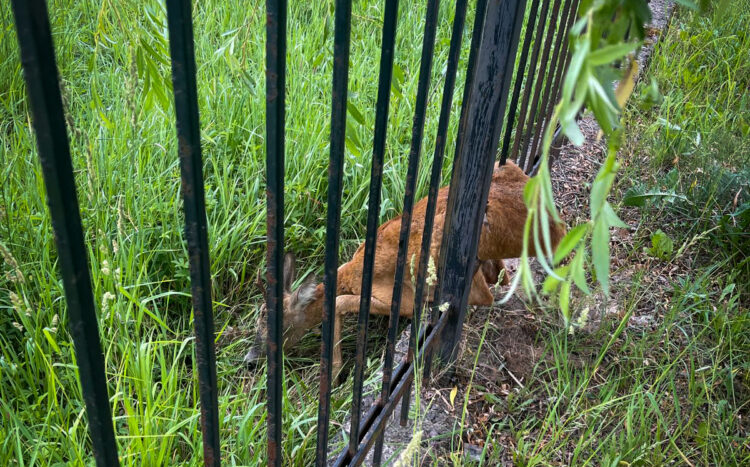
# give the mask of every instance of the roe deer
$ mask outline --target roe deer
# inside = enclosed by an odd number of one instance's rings
[[[469,305],[491,305],[494,298],[488,284],[495,284],[504,268],[502,259],[519,257],[522,253],[523,233],[527,212],[523,199],[523,189],[529,178],[515,163],[508,162],[503,166],[495,165],[477,252],[479,262],[473,278],[468,301]],[[284,282],[283,317],[285,345],[294,346],[308,330],[322,323],[324,284],[309,278],[295,290],[291,290],[295,275],[294,255],[287,253],[284,260]],[[401,223],[401,215],[379,226],[372,279],[371,314],[390,315]],[[359,311],[364,254],[364,242],[354,254],[351,260],[338,268],[337,291],[334,325],[333,374],[337,376],[343,364],[340,345],[342,315]],[[418,264],[425,221],[426,197],[414,205],[406,260]],[[437,262],[443,231],[449,186],[439,190],[430,251],[431,260]],[[257,327],[257,333],[253,347],[245,357],[245,363],[253,363],[265,354],[267,331],[267,313],[262,305]],[[400,309],[400,317],[412,318],[414,300],[415,278],[407,265]],[[551,246],[555,248],[565,232],[564,226],[550,221]],[[508,283],[507,273],[502,277],[503,285]],[[535,254],[533,242],[529,254]]]

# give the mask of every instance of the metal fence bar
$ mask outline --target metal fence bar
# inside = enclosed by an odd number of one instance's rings
[[[539,0],[532,0],[529,17],[527,24],[521,52],[519,64],[516,71],[515,85],[509,106],[508,118],[501,148],[501,155],[500,164],[505,165],[508,154],[510,148],[511,136],[514,126],[517,107],[521,89],[524,79],[527,74],[526,70],[529,51],[536,22],[539,4]]]
[[[574,0],[574,4],[572,8],[572,12],[573,18],[566,32],[566,38],[563,45],[563,50],[562,52],[564,59],[561,72],[557,77],[555,85],[554,102],[558,102],[561,97],[562,83],[567,72],[572,54],[568,52],[569,44],[569,40],[567,37],[571,29],[577,18],[578,8],[581,0]],[[558,124],[550,155],[550,159],[553,160],[558,156],[563,144],[564,137],[560,131]]]
[[[428,0],[425,19],[425,24],[416,101],[404,196],[404,206],[402,215],[397,258],[385,355],[381,393],[378,404],[382,407],[390,394],[391,374],[394,362],[395,346],[397,335],[405,268],[411,230],[411,223],[417,176],[423,136],[427,104],[428,100],[439,8],[439,0]],[[385,429],[376,439],[373,463],[377,467],[381,463]],[[420,310],[414,309],[412,320],[412,335],[416,338],[419,327]]]
[[[383,432],[387,421],[399,400],[403,400],[406,393],[407,385],[411,383],[414,376],[414,363],[403,361],[393,373],[390,395],[381,409],[375,404],[369,413],[365,425],[367,430],[363,430],[364,435],[357,452],[353,458],[349,459],[348,450],[344,450],[334,463],[333,467],[339,467],[347,465],[361,465],[364,461],[376,438]],[[435,346],[439,335],[447,321],[447,315],[442,315],[438,321],[425,332],[420,333],[419,340],[419,353],[421,357],[426,350]]]
[[[266,28],[267,33],[266,48],[266,134],[267,206],[267,283],[266,303],[268,324],[267,355],[268,438],[267,449],[268,465],[281,466],[283,366],[283,305],[284,219],[285,102],[286,54],[286,34],[287,0],[268,0]]]
[[[68,328],[74,343],[75,353],[87,415],[95,462],[101,467],[119,465],[105,370],[105,363],[101,347],[87,256],[66,129],[54,50],[45,0],[13,0],[12,4],[22,64],[25,76],[39,155],[47,193],[47,202],[52,222],[68,309]]]
[[[561,0],[555,0],[552,9],[552,15],[545,38],[539,70],[530,109],[528,125],[526,132],[523,138],[523,146],[520,154],[519,165],[524,171],[527,171],[527,166],[530,158],[528,153],[533,133],[541,118],[538,107],[542,89],[550,65],[549,60],[552,44],[555,34],[560,13]]]
[[[476,62],[476,74],[471,84],[472,88],[467,109],[462,118],[466,119],[466,133],[462,143],[457,147],[456,162],[447,202],[442,249],[441,268],[444,272],[440,285],[440,300],[449,302],[447,325],[442,333],[441,358],[447,362],[453,360],[457,343],[460,338],[474,270],[481,226],[488,195],[494,161],[504,117],[526,0],[490,0],[488,4],[483,36]]]
[[[554,94],[551,94],[553,82],[556,81],[562,68],[561,63],[563,59],[562,50],[562,44],[567,36],[567,32],[572,18],[572,6],[573,0],[565,0],[562,14],[559,25],[555,42],[555,46],[545,84],[544,93],[541,101],[541,105],[538,122],[536,126],[531,146],[531,150],[528,156],[528,165],[531,170],[537,161],[536,158],[544,128],[551,115],[552,108],[554,107]]]
[[[375,254],[377,243],[377,233],[379,221],[383,164],[386,139],[393,66],[394,48],[398,15],[398,0],[386,0],[385,5],[379,76],[379,82],[373,144],[373,151],[368,203],[368,211],[359,313],[358,317],[357,340],[353,385],[349,450],[350,456],[355,454],[359,441],[359,426],[361,415],[361,407],[367,337],[367,328],[369,319]]]
[[[382,412],[382,408],[376,403],[371,405],[360,423],[360,438],[361,440],[372,427],[379,414]],[[407,365],[405,361],[403,361],[392,371],[391,378],[392,383],[390,389],[391,393],[397,384],[401,381],[405,374],[405,370]],[[332,465],[336,467],[350,464],[352,458],[349,453],[348,446],[341,451]],[[362,449],[361,445],[358,449]]]
[[[467,121],[465,117],[469,102],[473,79],[475,74],[477,57],[484,30],[484,23],[488,0],[478,0],[476,8],[472,33],[472,37],[463,94],[462,103],[456,138],[456,154],[463,141]],[[423,370],[423,379],[428,381],[431,372],[433,353],[429,348],[425,354]],[[438,278],[433,296],[433,303],[440,304],[440,284],[444,271],[441,267],[438,271]],[[408,413],[410,400],[405,400],[406,406],[402,405],[400,425],[405,426],[408,420]],[[437,313],[433,308],[430,318],[432,324],[436,323],[438,318]],[[453,178],[457,161],[454,157],[451,173],[451,185],[453,182]],[[439,258],[443,256],[442,243],[439,252]]]
[[[422,310],[425,292],[424,287],[426,282],[435,216],[435,211],[437,207],[437,194],[440,189],[440,183],[443,171],[443,158],[453,102],[453,96],[456,86],[456,74],[466,20],[466,12],[467,0],[457,0],[456,5],[456,12],[453,19],[453,28],[451,32],[451,42],[448,51],[448,61],[443,90],[443,99],[440,105],[440,114],[435,142],[435,149],[432,159],[432,169],[430,173],[430,184],[427,196],[427,205],[425,209],[425,220],[419,256],[419,265],[417,269],[417,279],[414,294],[414,310]],[[401,403],[401,425],[405,425],[409,417],[409,406],[412,398],[408,397]],[[485,0],[478,0],[477,5],[477,15],[483,15],[484,8],[487,4]],[[413,356],[415,352],[416,343],[409,339],[409,353]],[[425,363],[425,376],[429,376],[429,365]],[[411,387],[407,387],[407,392],[411,395]],[[435,324],[434,320],[430,317],[430,323]],[[411,333],[415,334],[414,326]]]
[[[188,249],[196,342],[196,355],[200,398],[204,461],[205,465],[220,466],[220,448],[217,385],[214,342],[214,329],[212,307],[211,282],[202,164],[193,35],[190,0],[166,0],[172,70],[177,133],[185,217],[185,233]]]
[[[519,151],[527,118],[529,102],[534,87],[536,74],[534,71],[538,68],[539,53],[550,14],[549,4],[551,0],[543,0],[537,25],[534,36],[534,42],[529,63],[529,71],[524,88],[524,92],[515,131],[515,136],[509,158],[518,162]]]
[[[335,312],[339,245],[340,203],[342,195],[342,180],[345,144],[346,112],[351,26],[351,0],[336,0],[335,6],[334,47],[334,64],[332,86],[331,138],[328,178],[327,211],[324,301],[322,324],[321,360],[320,371],[319,402],[317,429],[316,466],[322,467],[326,465],[327,459],[332,368],[331,361],[333,346],[333,331]]]

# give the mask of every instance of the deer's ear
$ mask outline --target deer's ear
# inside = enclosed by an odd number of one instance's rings
[[[266,302],[267,297],[265,284],[262,279],[261,276],[261,269],[258,269],[257,271],[255,283],[263,297],[263,302]]]
[[[292,308],[303,309],[305,308],[316,299],[316,292],[317,286],[314,276],[306,280],[292,295]]]
[[[287,252],[284,257],[283,272],[283,284],[285,292],[290,293],[292,285],[295,279],[295,265],[296,261],[294,253]]]

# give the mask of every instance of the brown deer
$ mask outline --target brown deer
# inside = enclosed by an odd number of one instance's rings
[[[527,212],[523,199],[523,189],[529,178],[515,163],[507,162],[504,166],[495,165],[477,253],[478,263],[472,282],[468,304],[490,306],[494,298],[489,286],[496,283],[500,273],[503,285],[508,283],[508,277],[504,270],[503,259],[519,257],[522,253],[523,233]],[[322,323],[324,284],[309,278],[295,290],[291,290],[295,275],[294,255],[287,253],[284,263],[284,283],[283,316],[285,345],[294,346],[307,331]],[[390,313],[401,223],[401,215],[379,226],[377,233],[377,242],[372,280],[371,313],[388,316]],[[341,342],[342,315],[359,312],[364,254],[364,243],[354,253],[351,260],[338,268],[337,291],[334,325],[333,372],[336,376],[342,367]],[[407,254],[408,261],[418,265],[425,219],[427,197],[414,205]],[[430,253],[431,258],[436,264],[442,239],[449,186],[439,190]],[[245,362],[252,363],[264,355],[267,332],[266,306],[262,306],[254,345],[245,357]],[[407,266],[399,316],[412,318],[414,300],[415,278]],[[549,225],[553,250],[565,233],[565,226],[553,222]],[[535,254],[532,241],[530,254]]]

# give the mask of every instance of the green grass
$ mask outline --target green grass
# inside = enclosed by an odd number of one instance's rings
[[[100,305],[100,329],[120,454],[125,465],[201,464],[197,381],[195,375],[187,257],[182,235],[180,184],[173,113],[165,10],[162,2],[49,2],[49,8],[71,139],[71,147],[96,302]],[[207,207],[217,329],[225,331],[217,358],[223,458],[230,464],[252,465],[265,459],[265,371],[247,372],[239,363],[254,330],[259,297],[252,280],[263,263],[265,248],[265,86],[264,81],[265,7],[262,2],[212,1],[195,4],[195,44]],[[70,338],[65,329],[66,313],[42,179],[32,132],[10,6],[6,1],[0,7],[0,243],[5,254],[0,276],[0,465],[88,464],[91,451]],[[305,270],[320,270],[324,248],[332,61],[333,2],[292,2],[289,13],[286,188],[286,232],[288,248],[299,253]],[[350,78],[350,111],[342,211],[342,257],[350,253],[364,237],[383,7],[382,2],[354,2]],[[421,46],[424,3],[401,2],[381,210],[384,220],[401,210]],[[317,366],[313,357],[292,357],[285,382],[284,464],[308,465],[314,453],[317,400]],[[442,2],[418,195],[426,192],[453,16],[453,2]],[[332,433],[337,432],[351,399],[346,384],[334,393]],[[474,10],[469,11],[453,112],[459,109]],[[313,356],[320,342],[311,336],[306,342]],[[450,127],[449,149],[457,129],[455,117]],[[446,176],[453,158],[450,148],[446,155]]]
[[[483,456],[485,465],[495,465],[510,458],[515,465],[749,465],[750,367],[750,228],[750,92],[750,33],[750,1],[722,2],[702,15],[679,10],[665,39],[656,48],[651,65],[626,111],[626,143],[619,157],[623,165],[615,197],[630,224],[636,223],[632,242],[618,248],[621,268],[636,272],[624,283],[615,283],[614,301],[623,318],[605,320],[598,330],[569,335],[554,324],[543,326],[540,336],[547,351],[526,388],[498,402]],[[629,317],[646,313],[653,316],[652,326],[626,327]],[[657,273],[667,280],[653,280]],[[590,302],[578,302],[579,309]]]
[[[552,365],[538,367],[539,383],[508,403],[509,417],[494,429],[511,431],[516,441],[514,456],[519,466],[555,462],[604,464],[617,459],[636,464],[682,463],[685,457],[695,464],[748,463],[748,445],[740,437],[739,414],[747,421],[748,346],[746,234],[740,228],[749,211],[732,206],[736,190],[745,186],[740,203],[747,199],[748,84],[748,6],[730,4],[703,19],[683,15],[655,56],[652,74],[665,96],[659,107],[629,116],[634,154],[647,154],[652,176],[634,190],[670,190],[691,200],[649,201],[643,209],[643,242],[664,213],[687,223],[667,231],[678,248],[695,237],[696,261],[689,280],[675,281],[669,308],[656,330],[636,336],[615,324],[603,328],[596,344],[553,330],[548,335]],[[120,454],[125,465],[201,464],[202,455],[186,254],[184,246],[165,16],[161,2],[68,2],[53,0],[49,4],[71,140],[71,146],[89,258]],[[264,141],[264,6],[224,0],[197,2],[194,14],[207,205],[217,328],[222,331],[217,355],[222,451],[227,464],[254,465],[265,460],[265,372],[243,370],[239,363],[253,330],[259,299],[253,281],[265,252]],[[55,251],[26,99],[10,5],[0,3],[0,270],[0,465],[90,464],[91,451]],[[286,227],[288,247],[299,254],[305,270],[319,272],[323,253],[332,52],[332,2],[292,2],[289,14]],[[354,3],[350,81],[350,111],[342,215],[342,258],[358,246],[364,235],[383,2],[366,1]],[[400,212],[418,73],[424,3],[401,2],[381,210],[383,220]],[[318,368],[314,357],[320,341],[309,335],[302,344],[308,350],[288,357],[284,393],[284,465],[308,465],[314,456]],[[434,141],[453,12],[452,2],[442,2],[418,196],[424,196]],[[351,401],[347,384],[334,391],[331,434],[337,434]],[[459,109],[471,27],[466,27],[453,114]],[[525,401],[540,394],[552,401],[542,414],[528,415]],[[627,307],[631,311],[651,290],[635,281]],[[706,183],[700,173],[712,164],[728,182]],[[457,121],[452,119],[444,175],[449,176]],[[572,366],[571,353],[593,352],[591,365]],[[487,451],[485,461],[492,466],[506,448]],[[660,117],[687,130],[675,133],[658,121]],[[377,356],[370,360],[370,379],[377,377]],[[724,218],[724,225],[701,236]],[[688,401],[676,405],[675,393]],[[676,170],[669,164],[680,154]],[[702,141],[694,145],[696,128]]]
[[[120,456],[129,465],[200,464],[202,458],[187,257],[184,242],[166,19],[163,2],[53,1],[48,2],[89,259]],[[194,5],[195,48],[215,315],[219,331],[217,361],[223,458],[230,464],[255,464],[265,459],[265,372],[244,370],[239,363],[253,333],[260,297],[254,285],[255,273],[265,265],[265,75],[265,5],[227,0],[210,0]],[[66,328],[67,316],[41,174],[29,114],[10,4],[0,3],[0,231],[0,419],[0,465],[48,465],[89,462],[91,449],[72,347]],[[320,272],[324,250],[332,61],[333,1],[291,3],[288,22],[286,160],[286,247],[298,253],[304,272]],[[383,3],[370,0],[353,4],[348,126],[341,228],[342,258],[348,257],[364,238],[377,83]],[[381,220],[401,212],[421,49],[425,2],[401,2],[384,170]],[[307,465],[313,459],[317,408],[318,339],[311,335],[303,341],[303,351],[288,355],[284,395],[284,464]],[[417,196],[426,195],[455,5],[452,1],[441,4]],[[443,171],[445,182],[449,176],[474,15],[472,2],[467,17]],[[337,434],[351,401],[348,384],[334,390],[331,431]],[[374,345],[368,373],[375,379],[382,346]]]
[[[750,291],[750,239],[747,234],[750,223],[750,96],[748,90],[750,83],[750,37],[746,29],[748,3],[724,1],[705,15],[681,17],[653,60],[650,80],[641,85],[641,97],[629,114],[631,138],[628,150],[636,154],[648,154],[646,158],[626,159],[627,173],[636,174],[638,182],[631,184],[625,194],[626,205],[634,196],[657,192],[662,195],[639,203],[647,220],[662,219],[667,236],[673,237],[676,249],[689,242],[701,255],[693,264],[704,265],[727,258],[727,269],[739,273],[738,284],[746,298]],[[653,98],[655,88],[660,89],[663,97]]]

